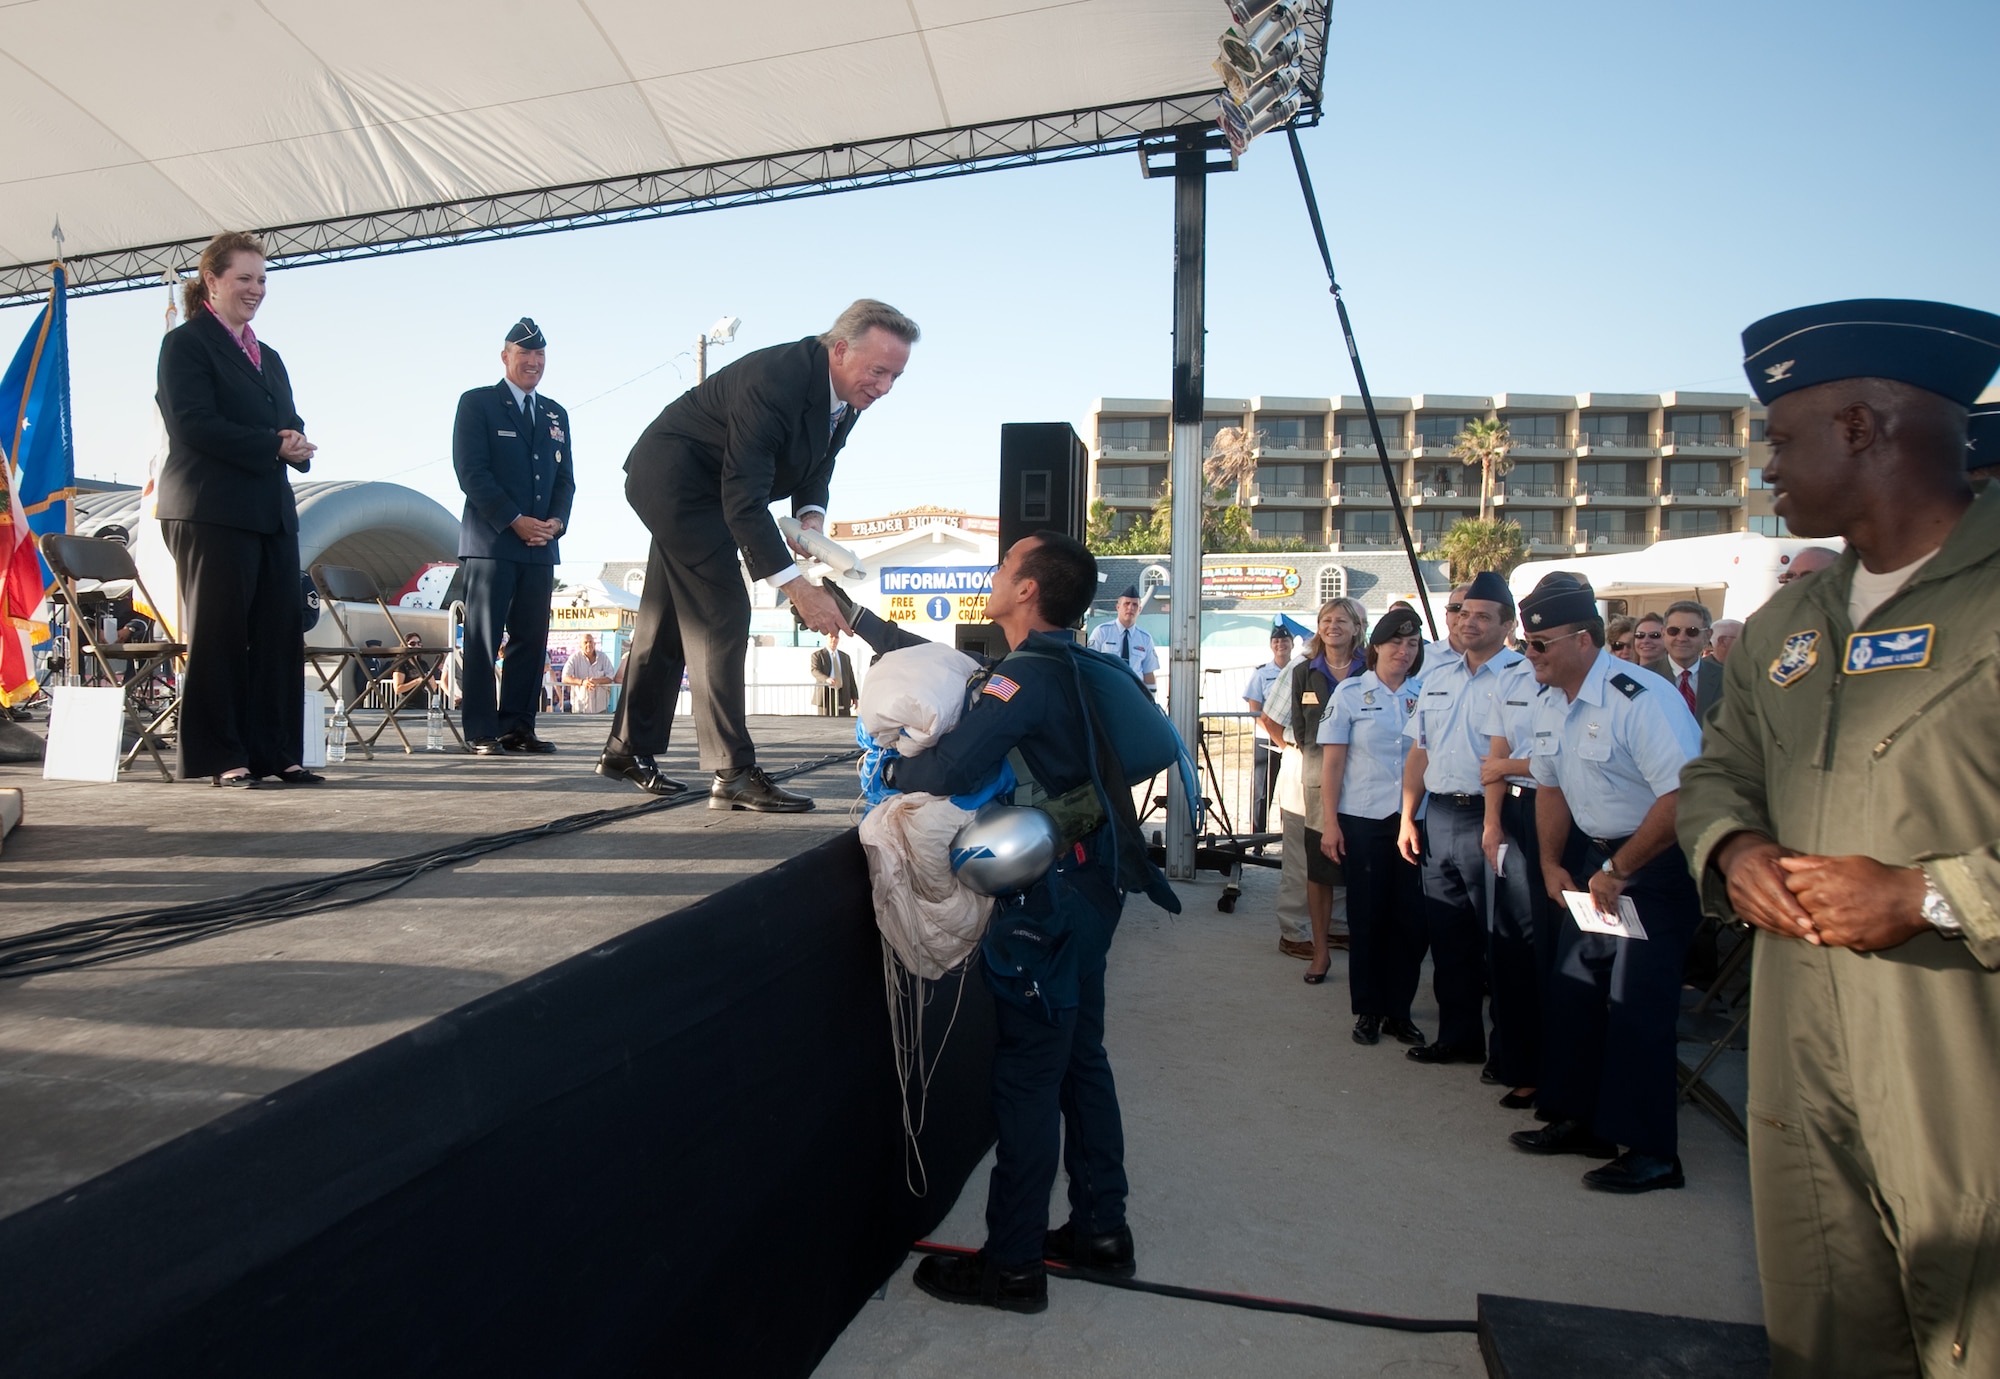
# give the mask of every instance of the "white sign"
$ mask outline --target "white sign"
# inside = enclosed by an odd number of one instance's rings
[[[121,688],[62,686],[51,689],[51,707],[43,776],[45,780],[116,782],[124,719],[124,695]]]

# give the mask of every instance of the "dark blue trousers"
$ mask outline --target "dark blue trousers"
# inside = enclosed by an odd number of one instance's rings
[[[986,1254],[998,1265],[1011,1267],[1041,1260],[1059,1151],[1069,1183],[1070,1218],[1080,1233],[1099,1234],[1123,1226],[1128,1185],[1124,1168],[1122,1119],[1104,1043],[1105,964],[1100,956],[1080,971],[1078,1005],[1049,1014],[995,996],[997,1038],[992,1077],[992,1094],[998,1133],[996,1159],[988,1190]],[[1107,895],[1111,911],[1079,920],[1106,926],[1104,935],[1071,935],[1101,956],[1116,921],[1118,897],[1106,878],[1092,876],[1084,884],[1102,909]]]
[[[1425,928],[1433,963],[1433,990],[1439,1009],[1439,1029],[1435,1043],[1465,1056],[1484,1056],[1486,1041],[1482,1007],[1485,988],[1484,948],[1487,925],[1487,865],[1481,845],[1484,805],[1483,796],[1464,806],[1433,794],[1429,797],[1423,833],[1422,886]]]
[[[1344,841],[1350,952],[1348,968],[1352,1013],[1408,1021],[1425,950],[1420,872],[1401,857],[1395,846],[1401,815],[1376,820],[1340,813],[1338,820]]]
[[[1490,879],[1493,890],[1487,946],[1487,968],[1492,1014],[1492,1064],[1500,1081],[1512,1087],[1540,1087],[1544,1057],[1543,1002],[1557,947],[1556,913],[1547,895],[1541,871],[1535,817],[1536,792],[1531,786],[1516,794],[1510,786],[1502,801],[1502,825],[1508,847],[1504,876]]]
[[[1644,1154],[1671,1158],[1677,1151],[1677,1031],[1685,954],[1700,917],[1699,899],[1682,850],[1675,845],[1634,873],[1626,888],[1649,938],[1643,941],[1583,932],[1565,913],[1546,1009],[1548,1048],[1539,1104],[1558,1118],[1584,1121],[1600,1137]],[[1573,827],[1563,863],[1579,884],[1600,868],[1607,854]]]
[[[547,661],[547,643],[555,566],[476,557],[461,557],[466,576],[462,704],[462,726],[467,739],[492,738],[515,732],[533,732]],[[495,678],[490,672],[504,631],[508,649],[496,695]]]

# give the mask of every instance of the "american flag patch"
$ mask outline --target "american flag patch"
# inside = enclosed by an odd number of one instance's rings
[[[982,691],[983,694],[991,695],[1005,702],[1010,701],[1020,688],[1018,684],[1003,676],[996,674],[989,678]]]

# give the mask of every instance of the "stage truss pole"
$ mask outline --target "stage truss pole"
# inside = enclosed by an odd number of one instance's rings
[[[1142,148],[1142,168],[1148,177],[1172,170],[1175,190],[1174,275],[1170,571],[1169,714],[1183,741],[1193,748],[1200,742],[1202,518],[1206,485],[1203,469],[1205,242],[1206,178],[1210,172],[1234,169],[1225,145],[1209,128],[1180,131],[1171,139]],[[1166,873],[1173,880],[1192,880],[1196,869],[1196,847],[1185,790],[1178,771],[1168,774],[1168,808],[1164,834]],[[1211,164],[1210,151],[1221,146],[1226,159]]]
[[[1317,246],[1326,272],[1344,340],[1366,412],[1374,445],[1388,485],[1388,492],[1431,638],[1435,640],[1440,634],[1428,595],[1427,585],[1416,552],[1401,494],[1401,487],[1389,454],[1331,258],[1328,243],[1296,127],[1287,127],[1286,133]]]

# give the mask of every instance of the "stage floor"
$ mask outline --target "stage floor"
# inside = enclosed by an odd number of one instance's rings
[[[0,1217],[55,1195],[244,1103],[809,849],[851,825],[854,767],[843,762],[789,782],[819,805],[799,817],[712,812],[699,802],[565,836],[536,840],[420,877],[396,893],[360,906],[231,933],[103,966],[0,983]],[[325,787],[229,791],[133,772],[116,785],[42,782],[39,766],[0,766],[0,784],[26,787],[27,823],[8,838],[0,865],[0,933],[12,935],[75,919],[233,895],[288,878],[325,875],[471,838],[645,801],[640,791],[592,773],[609,716],[544,716],[540,731],[561,750],[546,757],[403,754],[399,748],[328,769]],[[851,720],[753,718],[762,764],[774,771],[852,748]],[[706,792],[690,741],[663,760],[669,773]]]
[[[1703,1112],[1684,1105],[1679,1119],[1687,1188],[1625,1199],[1584,1189],[1578,1177],[1595,1162],[1568,1156],[1540,1159],[1513,1150],[1506,1135],[1536,1125],[1529,1112],[1505,1112],[1475,1067],[1411,1065],[1391,1040],[1371,1048],[1353,1044],[1343,954],[1323,986],[1304,985],[1305,964],[1276,951],[1275,871],[1250,870],[1235,914],[1218,913],[1216,877],[1180,887],[1185,913],[1172,918],[1141,900],[1130,901],[1109,957],[1106,1040],[1122,1102],[1140,1278],[1406,1316],[1473,1319],[1480,1292],[1739,1322],[1761,1322],[1744,1149]],[[1031,1379],[1208,1379],[1212,1376],[1485,1376],[1476,1336],[1404,1334],[1051,1280],[1049,1311],[1033,1318],[937,1302],[915,1289],[906,1263],[881,1301],[869,1301],[816,1371],[816,1379],[945,1379],[977,1371]],[[943,1244],[980,1245],[990,1153],[935,1236]],[[1414,1014],[1427,1033],[1436,1028],[1427,972]],[[1052,1194],[1051,1223],[1068,1216],[1061,1175]]]

